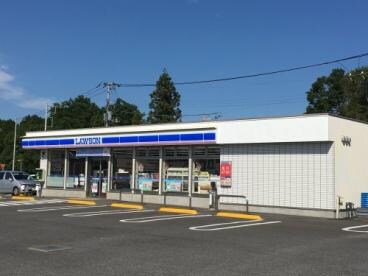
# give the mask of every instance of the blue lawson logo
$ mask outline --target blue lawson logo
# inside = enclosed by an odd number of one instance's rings
[[[92,145],[101,144],[101,137],[88,137],[86,138],[75,138],[75,144],[78,145]]]

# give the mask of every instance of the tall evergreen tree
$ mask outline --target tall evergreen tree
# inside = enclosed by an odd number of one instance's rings
[[[149,106],[150,109],[147,121],[150,123],[161,123],[174,122],[181,121],[180,98],[180,94],[176,89],[174,84],[171,78],[165,69],[156,83],[156,89],[150,94],[151,100]]]

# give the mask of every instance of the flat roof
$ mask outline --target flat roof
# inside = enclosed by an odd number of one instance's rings
[[[75,135],[106,134],[123,133],[140,133],[158,131],[162,132],[180,130],[178,131],[189,130],[195,130],[214,129],[217,125],[228,122],[251,121],[273,120],[282,119],[294,118],[317,117],[333,116],[338,117],[327,113],[315,113],[313,114],[306,114],[282,116],[262,117],[217,120],[197,122],[181,122],[157,124],[126,125],[122,126],[101,127],[95,128],[89,128],[71,129],[59,130],[37,131],[26,132],[25,138],[48,137],[53,137]],[[340,117],[338,118],[347,119]]]

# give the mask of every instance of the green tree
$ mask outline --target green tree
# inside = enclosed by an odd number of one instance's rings
[[[142,123],[143,121],[144,114],[140,112],[137,106],[129,103],[125,101],[120,98],[117,98],[116,102],[112,105],[112,119],[113,125],[137,125]]]
[[[103,109],[100,108],[88,98],[81,95],[73,99],[70,99],[61,103],[55,103],[51,109],[49,123],[51,129],[71,129],[82,128],[99,127],[103,126]]]
[[[150,109],[148,117],[148,122],[153,123],[157,123],[176,122],[181,120],[180,99],[180,94],[176,89],[174,84],[166,70],[164,70],[159,79],[156,83],[156,89],[150,94],[151,100],[149,106]]]
[[[36,168],[39,167],[40,154],[40,150],[24,149],[21,146],[21,139],[27,132],[32,131],[42,131],[44,128],[44,119],[36,115],[28,115],[22,119],[18,126],[17,144],[16,157],[16,169],[21,169],[25,171],[30,173],[34,173]]]
[[[11,169],[12,158],[13,154],[13,148],[14,130],[15,122],[12,120],[0,120],[0,163],[2,164],[6,164],[6,169]]]
[[[334,69],[329,76],[323,76],[318,78],[312,85],[310,89],[307,93],[307,97],[308,105],[306,109],[306,113],[330,113],[361,120],[368,121],[368,67],[360,67],[348,73],[341,69]]]
[[[39,150],[32,150],[22,149],[21,144],[21,137],[23,137],[27,131],[38,131],[43,130],[44,119],[38,116],[34,115],[28,115],[21,120],[17,125],[16,151],[15,162],[15,169],[18,170],[22,169],[28,172],[33,173],[39,165]],[[12,120],[0,120],[0,163],[5,163],[8,170],[12,168],[14,133],[15,122]]]

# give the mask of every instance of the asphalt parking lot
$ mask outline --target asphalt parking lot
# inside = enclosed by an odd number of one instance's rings
[[[32,202],[15,202],[8,199],[0,199],[0,275],[367,275],[368,237],[368,218],[362,217],[351,220],[340,220],[261,214],[263,220],[252,220],[218,217],[207,211],[200,211],[198,215],[163,213],[157,211],[158,206],[146,206],[143,210],[112,208],[108,201],[99,201],[97,206],[70,205],[64,200],[54,199]]]

